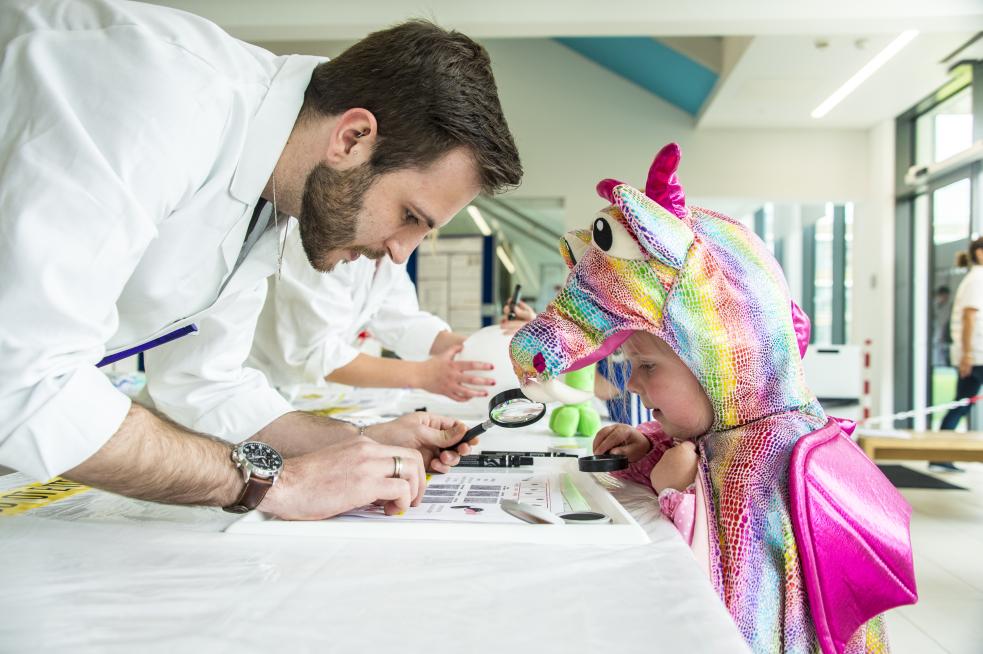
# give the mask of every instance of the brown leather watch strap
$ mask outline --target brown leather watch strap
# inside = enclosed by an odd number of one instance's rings
[[[243,490],[235,502],[231,505],[223,508],[223,510],[233,513],[246,513],[256,508],[261,502],[269,490],[272,486],[274,480],[271,478],[264,478],[251,475],[246,484]]]

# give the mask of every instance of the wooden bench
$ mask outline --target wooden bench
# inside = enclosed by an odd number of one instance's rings
[[[889,433],[881,432],[868,432],[858,427],[857,432],[859,445],[872,460],[885,459],[943,461],[970,461],[983,462],[983,432],[959,432],[947,431],[929,432],[905,430],[895,430]]]

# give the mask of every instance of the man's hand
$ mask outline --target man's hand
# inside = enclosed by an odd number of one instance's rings
[[[453,357],[462,351],[462,346],[456,345],[419,364],[421,373],[418,383],[418,387],[433,393],[444,395],[456,401],[463,402],[475,397],[488,397],[487,391],[469,387],[464,384],[478,387],[493,386],[495,382],[489,378],[467,373],[473,370],[491,370],[495,367],[489,363],[477,361],[454,361]]]
[[[625,455],[632,464],[642,458],[651,450],[651,442],[640,432],[624,424],[613,424],[605,427],[598,431],[595,437],[593,445],[593,453],[597,455],[609,453]]]
[[[414,449],[382,444],[366,437],[357,437],[341,443],[334,444],[304,455],[286,460],[283,471],[258,508],[284,519],[299,520],[312,520],[328,518],[358,507],[381,501],[387,515],[398,514],[420,503],[427,486],[422,454]],[[392,476],[396,468],[394,457],[401,458],[401,470],[399,479]]]
[[[412,449],[419,452],[425,467],[439,473],[446,473],[460,461],[460,456],[471,453],[471,446],[477,444],[478,439],[473,439],[468,443],[459,444],[453,449],[447,449],[459,442],[467,430],[467,426],[457,420],[423,412],[414,412],[387,423],[367,427],[364,433],[380,443]]]

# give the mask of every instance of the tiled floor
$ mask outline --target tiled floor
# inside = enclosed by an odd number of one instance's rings
[[[893,654],[983,654],[983,463],[959,463],[966,473],[946,473],[937,476],[957,485],[967,487],[969,491],[947,490],[903,489],[903,493],[913,508],[911,529],[920,602],[915,605],[894,610],[888,613],[887,624]],[[902,462],[917,470],[927,473],[927,463]]]

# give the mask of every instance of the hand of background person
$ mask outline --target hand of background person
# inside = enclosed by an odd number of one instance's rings
[[[625,455],[632,464],[642,458],[651,450],[651,442],[640,432],[627,425],[621,424],[607,426],[598,431],[593,441],[593,453],[597,455],[610,453]]]
[[[365,436],[357,436],[285,461],[283,471],[258,508],[284,519],[301,520],[323,519],[375,502],[381,502],[387,515],[398,514],[421,502],[426,486],[426,476],[423,456],[419,450],[385,444]],[[399,478],[392,477],[396,467],[394,457],[400,457],[401,469]]]
[[[970,375],[973,365],[972,356],[969,354],[963,354],[960,360],[958,368],[959,374],[959,378],[964,378]]]
[[[507,303],[503,308],[502,316],[499,325],[506,334],[513,334],[528,322],[532,320],[537,316],[534,310],[527,304],[521,300],[516,303],[515,310],[515,318],[510,320],[508,317],[510,307]]]
[[[494,379],[468,373],[474,370],[491,370],[495,367],[490,363],[478,361],[455,361],[454,357],[463,350],[462,345],[455,345],[440,354],[433,356],[420,364],[420,378],[416,386],[430,392],[442,395],[459,402],[463,402],[475,397],[487,397],[489,393],[480,387],[495,385]]]
[[[479,439],[474,439],[467,443],[463,443],[450,450],[446,449],[458,443],[467,430],[467,426],[458,420],[425,412],[414,412],[387,423],[383,423],[365,428],[366,435],[381,443],[413,449],[421,454],[424,467],[440,473],[445,473],[460,462],[460,457],[471,452],[471,447],[477,443]]]

